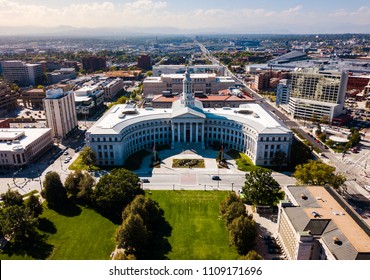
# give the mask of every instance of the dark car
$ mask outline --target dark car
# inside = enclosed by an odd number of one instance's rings
[[[212,180],[221,180],[219,176],[212,176]]]
[[[150,182],[149,179],[144,178],[143,180],[142,178],[142,182],[145,183],[149,183]]]

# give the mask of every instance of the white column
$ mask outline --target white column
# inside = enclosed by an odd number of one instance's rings
[[[178,137],[178,143],[180,143],[180,123],[177,123],[177,127]]]
[[[193,142],[193,133],[192,135],[193,129],[193,123],[188,124],[190,125],[190,142]]]
[[[197,144],[198,140],[199,126],[198,127],[199,123],[196,123],[196,141],[195,141]]]
[[[175,126],[173,122],[171,126],[172,130],[171,128],[172,136],[172,146],[174,144],[175,136],[175,130],[174,132]]]
[[[183,129],[184,131],[184,143],[186,143],[186,122],[183,123],[184,127]]]
[[[202,123],[202,132],[201,136],[202,142],[202,146],[204,149],[205,144],[204,143],[204,123]]]

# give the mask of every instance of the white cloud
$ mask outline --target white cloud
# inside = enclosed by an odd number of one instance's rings
[[[150,27],[162,26],[194,29],[223,27],[230,26],[238,26],[248,32],[248,28],[253,27],[289,29],[299,32],[299,30],[293,30],[299,26],[303,26],[307,23],[314,24],[317,29],[328,23],[333,25],[342,23],[344,19],[352,24],[370,24],[370,7],[357,7],[352,10],[314,11],[299,5],[283,10],[253,9],[249,8],[241,9],[226,8],[222,9],[196,9],[187,12],[177,11],[172,1],[150,0],[132,0],[121,4],[111,1],[104,2],[93,0],[89,3],[83,3],[65,4],[59,9],[45,5],[31,4],[14,0],[0,0],[0,26],[22,26],[26,25],[45,26],[52,26],[67,25],[79,27],[107,27],[112,26],[116,27],[127,26]],[[316,32],[320,30],[312,30]]]

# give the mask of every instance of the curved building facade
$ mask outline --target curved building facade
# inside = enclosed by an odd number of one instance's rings
[[[126,105],[117,105],[113,107],[96,123],[87,131],[86,136],[87,143],[95,151],[98,165],[115,166],[123,165],[128,156],[142,149],[151,149],[156,145],[169,145],[173,149],[181,149],[189,147],[197,147],[203,150],[215,144],[220,144],[226,148],[238,150],[249,156],[256,165],[265,166],[274,165],[274,158],[277,151],[283,151],[289,158],[292,139],[292,132],[271,114],[263,109],[259,104],[248,104],[242,105],[238,108],[224,108],[204,109],[201,102],[195,99],[192,90],[192,82],[188,70],[183,77],[183,90],[180,100],[174,102],[171,109],[154,109],[150,108],[140,109],[133,108]]]

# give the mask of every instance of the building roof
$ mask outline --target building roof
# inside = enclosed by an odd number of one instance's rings
[[[332,192],[327,187],[305,186],[289,186],[287,189],[287,194],[296,207],[287,207],[283,208],[296,231],[310,230],[312,235],[318,235],[320,239],[330,250],[333,255],[338,259],[357,259],[361,258],[370,259],[370,238],[369,234],[370,230],[364,223],[359,222],[360,218],[356,219],[356,214],[346,206],[339,196]],[[333,242],[334,238],[341,242]]]
[[[0,129],[0,151],[12,151],[21,147],[25,148],[40,137],[52,130],[49,128],[39,128],[41,129],[35,128],[26,129],[24,128],[20,129],[14,128],[8,129]]]
[[[253,128],[259,133],[268,134],[277,134],[291,132],[288,128],[278,120],[275,119],[272,114],[266,111],[258,104],[243,104],[239,109],[233,108],[212,108],[202,109],[202,113],[199,108],[193,109],[201,118],[204,114],[207,119],[218,119],[223,120],[226,118]],[[168,108],[170,109],[152,109],[154,108],[136,109],[136,114],[127,114],[123,113],[127,106],[128,105],[115,105],[104,114],[88,131],[93,134],[119,134],[124,128],[137,122],[170,119],[177,116],[177,113],[173,115],[173,111],[178,109]],[[245,114],[240,111],[247,111],[251,113]]]

